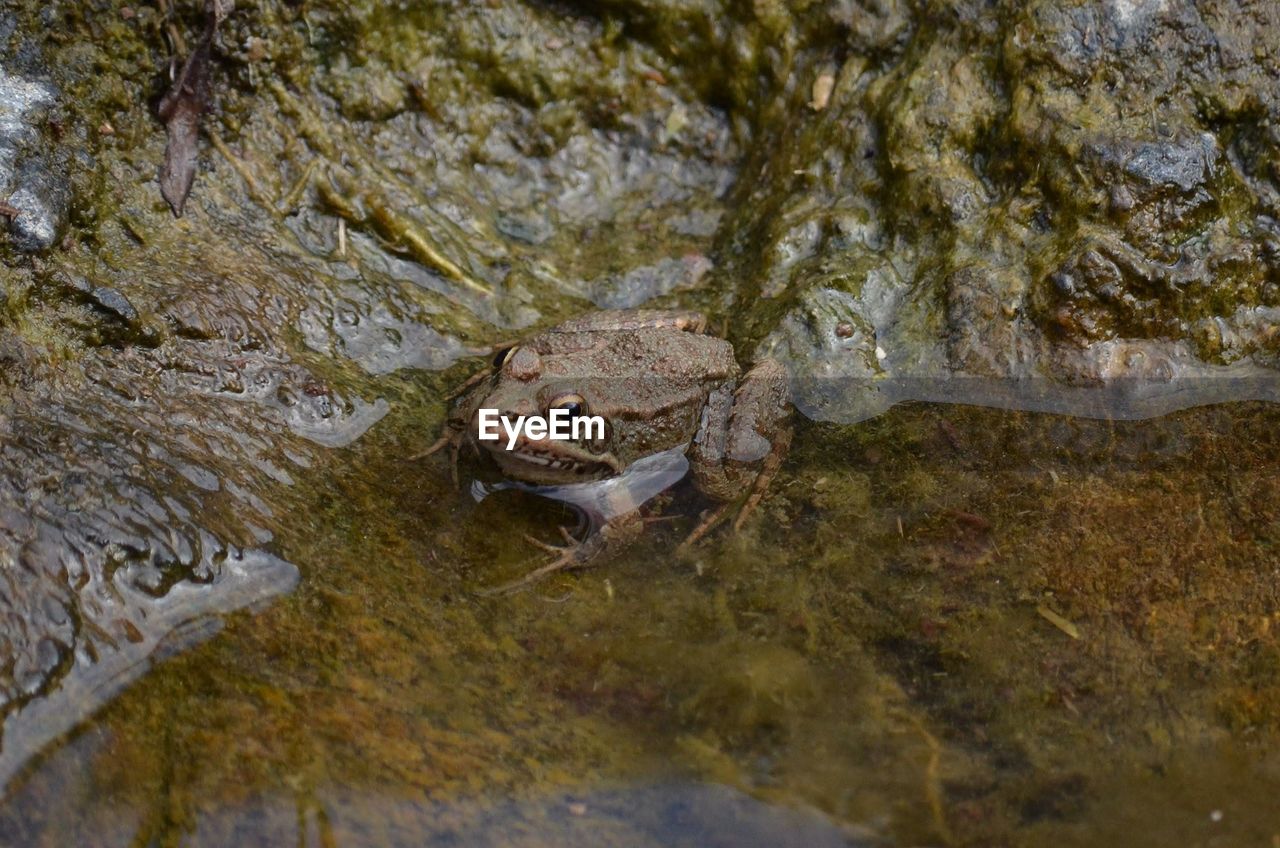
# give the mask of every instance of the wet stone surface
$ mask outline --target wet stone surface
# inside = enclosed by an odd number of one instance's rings
[[[965,389],[937,385],[968,377],[1024,382],[1001,403],[1030,406],[1059,386],[1163,384],[1177,406],[1222,395],[1210,386],[1247,375],[1275,397],[1280,269],[1276,257],[1276,150],[1277,65],[1274,9],[1256,4],[1125,3],[1080,6],[1040,2],[1016,9],[959,4],[920,27],[892,62],[850,58],[838,73],[830,105],[819,115],[781,130],[788,143],[773,147],[786,165],[818,149],[843,125],[861,133],[862,160],[842,161],[827,154],[798,164],[808,183],[784,200],[784,228],[746,255],[765,264],[763,294],[799,302],[761,349],[789,356],[812,415],[846,421],[897,398],[963,396]],[[822,318],[833,299],[814,290],[850,295],[837,319],[872,328],[853,343],[830,335]],[[1130,415],[1128,398],[1099,401],[1101,410]],[[899,279],[886,294],[880,283],[888,267]],[[840,189],[864,187],[854,202]]]
[[[9,72],[0,65],[0,194],[6,195],[8,226],[11,242],[18,250],[29,252],[48,249],[56,242],[66,222],[70,189],[55,171],[61,163],[43,154],[39,126],[45,122],[57,102],[57,94],[49,83],[40,79],[29,79]]]

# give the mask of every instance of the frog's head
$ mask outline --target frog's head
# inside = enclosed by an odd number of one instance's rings
[[[611,355],[607,343],[587,349],[548,349],[527,345],[500,352],[494,362],[497,369],[476,403],[470,405],[470,432],[478,437],[481,410],[494,410],[514,427],[518,417],[540,416],[549,420],[555,412],[581,424],[569,439],[531,439],[522,427],[511,445],[507,430],[498,424],[499,439],[474,440],[489,452],[504,475],[530,483],[556,485],[585,482],[618,475],[635,460],[692,440],[702,405],[699,385],[683,390],[650,368],[651,363],[629,364],[625,355]],[[595,427],[587,425],[590,418],[598,419]]]

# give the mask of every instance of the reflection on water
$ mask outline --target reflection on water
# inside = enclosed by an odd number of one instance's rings
[[[97,792],[85,778],[84,761],[98,742],[88,733],[55,755],[0,815],[0,841],[7,845],[55,846],[62,845],[128,846],[180,844],[184,846],[332,846],[394,848],[414,846],[598,846],[603,845],[750,848],[853,848],[886,844],[868,828],[836,823],[815,810],[768,803],[723,785],[680,781],[626,786],[586,786],[577,791],[559,791],[515,799],[493,796],[437,800],[404,788],[379,790],[337,786],[300,791],[252,792],[241,798],[200,802],[176,819],[163,795],[138,806],[120,803]],[[68,803],[53,811],[46,802],[53,792]]]
[[[831,377],[802,372],[791,381],[798,410],[813,420],[852,423],[871,418],[899,403],[914,401],[976,405],[1009,410],[1048,413],[1109,420],[1137,420],[1151,418],[1194,407],[1259,400],[1280,403],[1280,375],[1273,369],[1244,365],[1214,369],[1200,368],[1193,373],[1157,381],[1124,379],[1078,385],[1066,385],[1041,378],[1001,379],[952,374],[938,377],[906,376],[875,378]]]

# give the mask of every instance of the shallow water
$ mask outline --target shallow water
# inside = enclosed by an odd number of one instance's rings
[[[444,459],[405,463],[421,433],[393,412],[316,485],[332,497],[277,544],[282,557],[312,564],[294,593],[255,615],[234,615],[219,636],[162,663],[63,746],[39,759],[13,791],[0,830],[27,844],[63,844],[73,834],[94,833],[102,844],[191,844],[260,843],[385,844],[421,831],[443,842],[666,844],[753,844],[780,844],[770,833],[817,844],[1257,844],[1280,834],[1276,659],[1280,654],[1276,580],[1280,567],[1280,412],[1267,404],[1196,409],[1145,422],[1112,422],[915,403],[858,426],[803,424],[779,487],[741,534],[720,533],[683,558],[671,553],[703,504],[682,489],[668,508],[677,520],[656,525],[637,547],[587,572],[561,576],[513,597],[480,598],[474,590],[517,576],[538,560],[521,531],[552,539],[564,509],[511,491],[476,502],[450,486]]]

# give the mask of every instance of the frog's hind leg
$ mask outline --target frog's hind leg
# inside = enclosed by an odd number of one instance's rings
[[[764,461],[733,523],[734,532],[739,531],[746,520],[755,510],[763,498],[770,484],[780,468],[789,448],[793,431],[788,427],[775,433],[772,449]]]
[[[751,516],[762,500],[772,480],[780,468],[789,447],[791,436],[791,429],[785,429],[775,434],[773,448],[762,464],[744,499],[737,501],[726,501],[703,515],[698,524],[678,547],[678,552],[687,551],[715,528],[737,507],[737,511],[732,525],[734,532],[739,532],[747,519]]]
[[[677,548],[677,553],[682,553],[688,550],[714,529],[725,517],[733,506],[733,502],[726,502],[703,514],[698,524]]]

